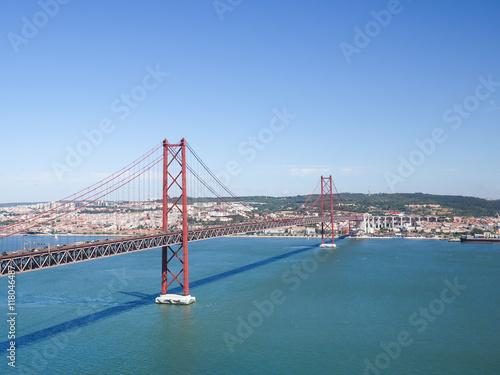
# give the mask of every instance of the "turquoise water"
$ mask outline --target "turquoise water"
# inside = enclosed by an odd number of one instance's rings
[[[155,305],[154,300],[160,289],[160,253],[158,249],[16,275],[16,370],[7,366],[8,360],[2,355],[0,366],[2,373],[29,374],[329,374],[495,374],[500,371],[499,343],[500,279],[500,245],[465,244],[426,240],[340,240],[335,251],[319,252],[317,240],[301,239],[222,238],[190,243],[190,259],[191,293],[198,301],[190,306]],[[0,339],[2,350],[5,354],[8,326],[4,317]],[[7,301],[7,277],[0,278],[1,299]],[[3,315],[8,317],[5,301],[2,305]]]

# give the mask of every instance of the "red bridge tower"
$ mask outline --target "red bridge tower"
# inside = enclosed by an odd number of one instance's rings
[[[186,179],[186,142],[184,138],[177,144],[171,144],[165,139],[163,143],[163,153],[164,157],[163,166],[163,222],[162,229],[164,233],[168,231],[168,214],[174,211],[179,212],[182,219],[182,244],[162,247],[162,278],[161,295],[155,299],[157,303],[181,304],[189,304],[195,302],[195,297],[189,296],[189,269],[188,246],[188,229]],[[183,295],[167,294],[168,287],[175,282],[183,289]],[[181,191],[177,196],[172,195],[172,191]],[[168,281],[170,275],[171,281]]]

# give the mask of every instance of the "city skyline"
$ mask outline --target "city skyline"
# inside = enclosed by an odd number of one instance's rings
[[[427,4],[411,1],[363,1],[352,4],[332,4],[319,1],[278,3],[213,1],[202,4],[152,1],[145,4],[128,2],[117,7],[96,2],[44,1],[1,5],[2,53],[5,73],[2,81],[3,103],[0,118],[3,125],[0,170],[0,203],[55,201],[81,189],[120,169],[166,138],[173,143],[184,137],[213,171],[217,173],[237,195],[295,195],[311,193],[320,175],[332,175],[340,192],[418,192],[500,199],[500,176],[493,154],[499,135],[500,84],[499,53],[495,48],[500,4],[484,1],[472,3],[464,1]]]

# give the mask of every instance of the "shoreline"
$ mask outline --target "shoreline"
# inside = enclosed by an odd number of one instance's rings
[[[448,240],[448,238],[434,237],[413,237],[391,236],[350,236],[342,238],[343,239],[394,239],[417,240]],[[321,236],[287,236],[265,235],[228,235],[222,237],[235,238],[284,238],[282,239],[289,238],[312,239],[321,239]],[[339,239],[338,237],[335,237],[335,241]]]

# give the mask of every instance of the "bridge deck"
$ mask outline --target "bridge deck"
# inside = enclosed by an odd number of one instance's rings
[[[182,244],[182,231],[162,233],[138,237],[132,237],[109,240],[80,245],[67,245],[52,249],[45,249],[34,252],[7,255],[0,257],[0,277],[8,275],[9,269],[17,274],[34,270],[53,267],[138,251],[178,244]],[[261,231],[267,229],[312,224],[328,221],[330,217],[310,217],[257,222],[190,230],[188,232],[188,240],[193,241],[238,234]],[[348,220],[357,221],[362,219],[358,216],[335,216],[336,221],[344,221]]]

